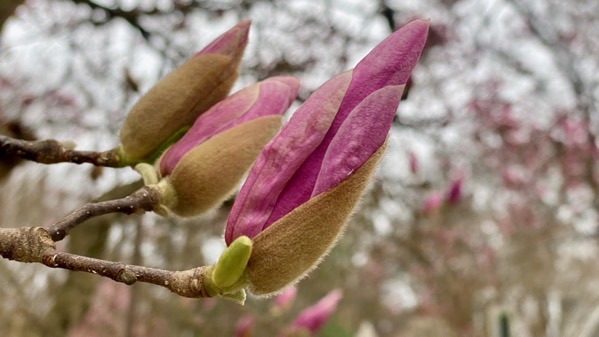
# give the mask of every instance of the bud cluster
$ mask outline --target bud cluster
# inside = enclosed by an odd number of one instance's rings
[[[292,77],[271,77],[227,96],[238,74],[237,69],[247,43],[250,21],[243,21],[222,35],[150,89],[131,110],[120,133],[121,145],[119,152],[122,163],[136,166],[146,183],[160,192],[160,206],[155,210],[163,214],[175,213],[180,216],[195,216],[217,207],[233,193],[245,174],[249,172],[230,213],[225,230],[225,240],[228,246],[216,264],[204,270],[203,280],[210,296],[220,296],[243,303],[246,289],[258,296],[276,294],[306,275],[330,250],[343,230],[368,184],[384,152],[387,137],[405,86],[425,44],[429,23],[424,20],[416,20],[401,28],[379,44],[351,70],[340,74],[325,83],[311,95],[281,129],[282,115],[295,100],[299,87],[299,81]],[[330,302],[335,304],[341,295],[335,294]]]

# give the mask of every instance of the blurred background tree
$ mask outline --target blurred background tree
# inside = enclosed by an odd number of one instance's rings
[[[298,298],[289,311],[278,316],[270,313],[271,301],[250,299],[244,308],[221,300],[189,300],[140,283],[130,287],[92,276],[0,260],[0,322],[5,336],[233,336],[236,322],[247,313],[255,316],[255,336],[274,336],[300,311],[336,287],[345,293],[336,313],[319,336],[599,336],[599,271],[596,267],[599,190],[598,144],[599,2],[588,0],[565,1],[481,0],[342,0],[314,1],[222,0],[54,0],[2,1],[0,8],[0,133],[20,138],[74,140],[81,149],[104,150],[117,145],[117,132],[128,109],[143,92],[197,49],[240,20],[247,18],[254,20],[238,88],[271,75],[288,74],[301,79],[300,101],[327,79],[350,67],[390,32],[416,17],[430,18],[432,24],[427,47],[411,81],[411,87],[399,109],[387,155],[372,190],[341,241],[317,271],[299,285]],[[185,269],[215,261],[223,247],[221,237],[229,205],[209,215],[191,220],[165,219],[152,214],[141,216],[105,216],[76,229],[64,248],[85,255],[171,269]],[[0,226],[50,225],[87,200],[125,196],[139,183],[131,169],[111,170],[65,164],[45,166],[0,156]]]

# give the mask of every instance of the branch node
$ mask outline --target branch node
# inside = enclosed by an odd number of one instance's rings
[[[127,284],[127,285],[131,285],[137,282],[137,276],[134,272],[130,270],[125,268],[118,273],[115,279],[117,282],[121,282]]]
[[[29,263],[42,262],[43,257],[45,252],[55,249],[54,243],[49,234],[44,228],[38,227],[22,227],[20,228],[4,228],[0,229],[0,255],[5,258],[16,261]]]

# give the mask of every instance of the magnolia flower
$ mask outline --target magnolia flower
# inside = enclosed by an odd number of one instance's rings
[[[180,216],[190,216],[199,214],[220,204],[229,196],[258,155],[263,146],[274,136],[281,126],[282,115],[295,99],[300,84],[294,77],[272,77],[241,90],[218,103],[198,118],[186,134],[166,151],[159,161],[160,172],[164,179],[158,184],[163,196],[161,203]]]
[[[296,112],[286,126],[266,146],[256,161],[238,195],[227,222],[225,237],[228,246],[240,238],[251,238],[252,250],[244,274],[244,282],[255,295],[264,295],[273,293],[296,281],[312,269],[331,248],[354,209],[383,153],[385,141],[400,100],[403,88],[423,49],[428,29],[428,21],[418,20],[408,24],[389,36],[351,70],[335,77],[316,90]]]
[[[120,156],[122,161],[126,164],[147,161],[153,161],[168,144],[170,138],[177,134],[180,130],[190,126],[198,116],[227,95],[238,75],[237,69],[248,39],[250,21],[243,21],[222,35],[196,54],[188,61],[161,80],[143,96],[139,100],[130,111],[120,132],[121,149]]]
[[[340,299],[342,298],[342,294],[340,290],[333,290],[315,304],[303,310],[297,317],[291,325],[290,333],[292,336],[294,331],[308,331],[312,335],[316,333],[324,324],[334,312]]]

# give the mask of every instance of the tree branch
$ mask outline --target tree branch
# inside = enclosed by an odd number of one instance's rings
[[[160,194],[156,189],[145,186],[125,198],[100,202],[91,202],[86,204],[68,215],[62,220],[47,228],[47,230],[50,234],[53,241],[59,241],[65,238],[72,229],[90,218],[111,213],[122,213],[126,214],[141,213],[152,211],[160,204]]]
[[[210,297],[204,287],[203,276],[204,270],[208,267],[199,267],[183,271],[171,271],[134,265],[129,265],[118,262],[107,261],[63,252],[54,251],[43,256],[42,263],[49,267],[67,269],[73,271],[82,271],[110,278],[112,280],[130,285],[138,281],[158,285],[164,287],[181,296],[187,297],[198,298]]]
[[[99,4],[93,1],[89,0],[72,0],[73,3],[80,4],[84,4],[88,6],[92,9],[96,9],[104,11],[108,18],[106,22],[110,21],[113,18],[122,18],[127,22],[133,27],[138,30],[144,39],[148,40],[151,34],[145,28],[141,26],[139,22],[140,12],[135,10],[129,11],[122,10],[118,8],[110,8]],[[144,13],[148,15],[159,14],[156,10],[150,12]]]
[[[115,167],[121,167],[125,166],[120,159],[117,149],[102,152],[88,151],[77,151],[72,149],[68,146],[56,140],[28,141],[22,140],[0,135],[0,153],[17,156],[22,158],[40,163],[49,164],[68,162],[77,164],[88,163],[98,166]]]
[[[210,297],[204,283],[204,274],[209,267],[204,266],[182,271],[170,271],[161,269],[151,268],[103,260],[57,251],[54,242],[46,229],[39,227],[23,227],[21,228],[0,228],[0,255],[4,258],[20,262],[35,263],[40,263],[52,268],[60,268],[75,271],[81,271],[107,277],[115,281],[131,285],[138,281],[162,286],[181,296],[195,298],[201,298]]]

